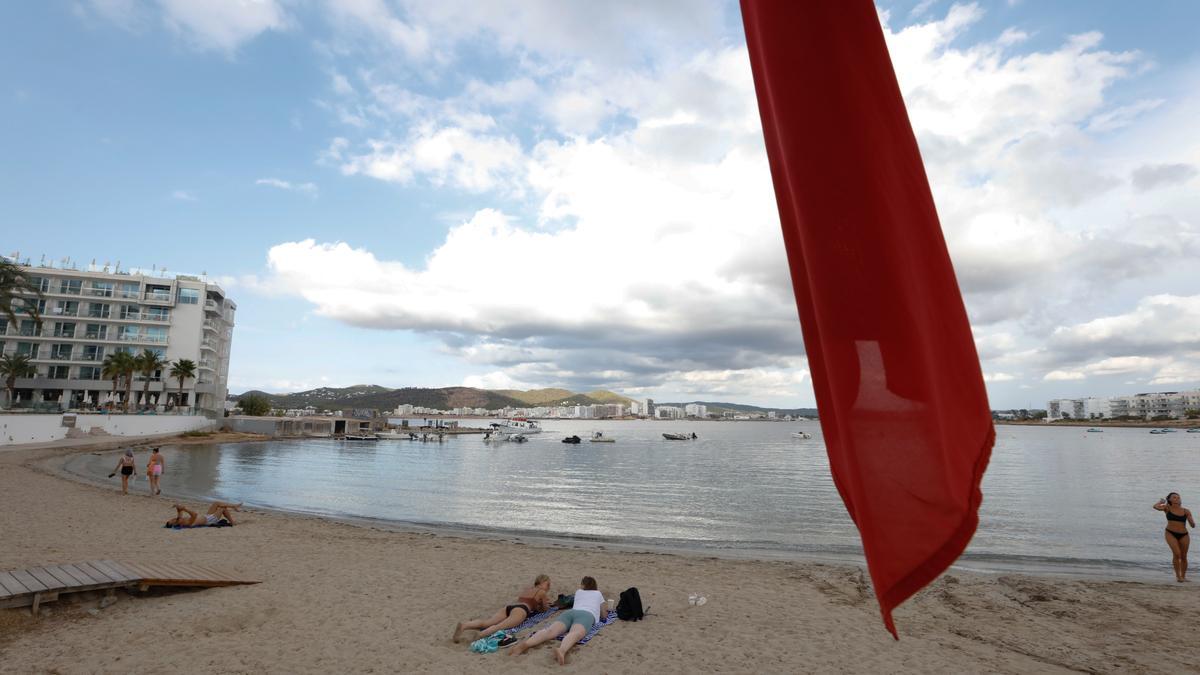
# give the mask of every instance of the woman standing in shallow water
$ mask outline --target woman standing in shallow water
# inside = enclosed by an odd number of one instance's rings
[[[1165,512],[1167,523],[1164,537],[1173,554],[1173,565],[1176,577],[1178,582],[1187,582],[1186,575],[1188,567],[1187,554],[1190,543],[1190,536],[1187,529],[1188,524],[1195,528],[1195,522],[1191,512],[1181,506],[1181,499],[1179,494],[1171,491],[1166,498],[1158,501],[1152,508]]]

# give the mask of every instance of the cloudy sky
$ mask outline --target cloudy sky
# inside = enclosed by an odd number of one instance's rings
[[[0,4],[0,227],[3,252],[207,274],[220,280],[239,305],[230,389],[290,390],[345,385],[609,388],[633,396],[807,406],[814,403],[788,277],[737,4],[694,0],[647,2],[320,0],[67,0]],[[1200,63],[1200,4],[1189,2],[966,3],[913,0],[878,4],[974,329],[994,407],[1043,407],[1047,398],[1178,389],[1200,385]]]

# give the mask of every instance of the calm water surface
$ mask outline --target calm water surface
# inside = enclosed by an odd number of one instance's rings
[[[181,453],[164,447],[168,468],[163,488],[176,494],[223,499],[300,512],[495,531],[577,537],[647,546],[666,546],[790,556],[860,556],[857,533],[845,513],[831,479],[817,423],[550,422],[525,444],[485,443],[480,436],[460,436],[443,442],[302,440],[194,446]],[[1104,433],[1086,433],[1081,429],[999,426],[993,458],[984,481],[980,528],[961,564],[980,569],[1028,568],[1136,576],[1170,573],[1163,536],[1164,517],[1149,506],[1171,490],[1182,492],[1186,505],[1200,503],[1200,433],[1149,434],[1146,430],[1106,429]],[[67,469],[87,476],[108,475],[113,458],[81,455]],[[701,438],[688,442],[663,440],[662,432],[695,431]],[[585,441],[597,429],[618,440],[611,445]],[[561,438],[574,433],[585,438],[581,445],[562,444]],[[811,440],[793,439],[790,433],[803,429],[814,435]]]

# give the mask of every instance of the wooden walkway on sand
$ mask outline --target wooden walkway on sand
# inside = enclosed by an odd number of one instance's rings
[[[118,588],[135,588],[144,591],[153,586],[212,587],[259,583],[259,581],[238,579],[202,565],[170,563],[134,563],[100,560],[4,571],[0,571],[0,608],[31,606],[35,616],[41,603],[56,600],[61,594],[87,591],[106,590],[110,595]]]

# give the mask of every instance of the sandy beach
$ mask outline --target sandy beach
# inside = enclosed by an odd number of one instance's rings
[[[286,514],[247,510],[237,527],[183,531],[163,530],[172,499],[146,496],[144,482],[122,497],[117,480],[105,487],[74,482],[56,470],[71,453],[108,450],[73,447],[0,451],[0,569],[98,559],[200,563],[264,582],[254,586],[125,594],[113,605],[96,612],[98,596],[69,596],[46,605],[37,619],[26,609],[0,610],[0,672],[534,672],[558,670],[548,645],[514,659],[506,653],[479,655],[450,640],[455,622],[495,612],[541,572],[552,576],[554,594],[573,592],[584,573],[596,577],[607,597],[636,585],[651,613],[644,622],[609,625],[590,643],[572,651],[567,668],[592,672],[1142,672],[1193,671],[1199,667],[1186,630],[1200,618],[1197,584],[1176,585],[1166,572],[1162,583],[1080,580],[1009,574],[996,576],[950,572],[895,613],[902,640],[894,642],[884,629],[863,570],[852,565],[719,559],[676,554],[616,552],[569,544],[533,545],[442,534],[394,532]],[[688,606],[691,592],[709,598],[703,607]]]

